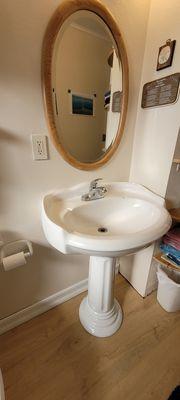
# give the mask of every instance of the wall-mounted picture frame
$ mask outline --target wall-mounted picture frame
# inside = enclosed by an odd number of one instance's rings
[[[174,40],[168,39],[164,45],[159,48],[159,50],[157,62],[157,66],[156,70],[158,71],[171,66],[172,64],[174,52],[175,48],[176,40]]]
[[[160,107],[168,105],[173,104],[178,100],[180,83],[180,73],[176,73],[169,75],[144,84],[143,89],[141,107],[145,109],[145,108],[154,107]]]
[[[96,95],[91,95],[74,92],[68,90],[68,92],[70,96],[70,114],[75,115],[91,116],[95,116],[95,99]]]
[[[113,93],[112,102],[112,112],[120,113],[121,112],[122,100],[122,93],[121,91],[117,91]]]

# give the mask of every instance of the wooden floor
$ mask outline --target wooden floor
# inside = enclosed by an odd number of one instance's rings
[[[14,329],[0,337],[0,364],[4,378],[6,394],[6,400],[143,400],[167,400],[170,393],[176,385],[180,383],[180,318],[179,313],[167,313],[156,303],[156,293],[151,294],[144,301],[128,283],[121,277],[116,278],[116,296],[122,305],[124,312],[124,320],[121,328],[113,337],[102,339],[96,338],[88,334],[81,326],[78,317],[78,310],[80,302],[84,294],[77,297]]]

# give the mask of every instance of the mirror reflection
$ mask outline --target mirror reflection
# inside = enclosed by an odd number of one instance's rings
[[[54,117],[58,138],[64,149],[67,152],[74,158],[80,162],[87,163],[92,163],[102,158],[113,143],[117,135],[119,123],[121,115],[122,91],[122,69],[115,41],[109,29],[102,19],[94,13],[86,10],[82,10],[74,13],[64,22],[57,36],[54,49],[52,65],[52,90]]]

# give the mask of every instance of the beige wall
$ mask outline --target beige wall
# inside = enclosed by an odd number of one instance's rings
[[[179,39],[180,33],[180,0],[158,0],[160,1],[152,0],[151,4],[144,61],[142,75],[136,126],[133,154],[133,160],[131,168],[131,180],[143,184],[161,196],[165,196],[170,171],[180,124],[180,115],[179,111],[180,103],[179,99],[175,104],[162,107],[145,109],[141,109],[141,102],[142,88],[145,83],[174,73],[179,72],[180,60],[180,43]],[[159,47],[163,45],[169,38],[177,40],[173,62],[172,66],[160,71],[156,71],[157,58]]]
[[[175,104],[157,108],[141,109],[141,102],[143,84],[173,73],[179,72],[180,60],[180,43],[179,39],[180,33],[180,0],[151,0],[151,4],[147,31],[146,44],[139,97],[137,117],[134,140],[133,153],[130,176],[130,180],[141,184],[165,198],[169,175],[171,169],[171,185],[174,172],[174,166],[171,168],[175,148],[180,124],[180,115],[179,111],[180,99]],[[121,260],[121,266],[120,270],[125,277],[132,283],[141,294],[145,295],[156,287],[156,275],[154,266],[152,260],[154,246],[151,246],[134,256],[127,257]],[[156,71],[156,66],[159,47],[163,45],[169,38],[177,40],[175,52],[172,66],[160,71]],[[173,196],[180,196],[179,189],[177,185],[178,178],[177,174],[174,183],[176,190]],[[172,186],[170,188],[172,197]]]
[[[0,119],[1,123],[0,132],[0,229],[1,235],[5,241],[23,238],[32,240],[34,247],[34,255],[26,266],[6,273],[0,268],[0,314],[1,318],[40,300],[87,277],[88,265],[88,258],[84,256],[64,256],[49,246],[42,232],[40,216],[42,195],[56,188],[66,187],[100,176],[108,180],[128,180],[130,165],[133,134],[136,115],[138,93],[144,49],[149,0],[123,0],[119,1],[103,0],[103,4],[107,5],[119,24],[128,54],[130,71],[130,92],[128,112],[124,135],[117,151],[112,160],[100,170],[87,172],[74,169],[63,160],[49,141],[50,160],[36,162],[32,160],[30,134],[35,133],[48,133],[43,107],[41,88],[41,76],[40,71],[42,39],[48,22],[53,12],[60,2],[59,0],[32,0],[28,2],[21,0],[1,0],[0,29],[0,46],[1,50],[0,75]]]
[[[107,59],[112,46],[111,42],[72,26],[69,26],[60,38],[59,45],[57,41],[58,50],[56,53],[57,57],[54,61],[54,67],[56,71],[55,89],[56,91],[59,114],[56,119],[60,139],[66,149],[77,159],[82,162],[92,162],[102,155],[102,136],[106,131],[106,124],[107,112],[104,108],[104,93],[109,90],[110,80],[110,67],[108,64]],[[71,95],[68,94],[68,88],[74,93],[93,96],[95,92],[94,103],[95,111],[94,116],[74,115],[71,114]]]

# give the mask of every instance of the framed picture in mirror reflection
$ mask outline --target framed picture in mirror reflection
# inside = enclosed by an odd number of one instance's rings
[[[70,114],[74,115],[89,116],[95,116],[95,95],[91,95],[68,91],[70,98]]]

